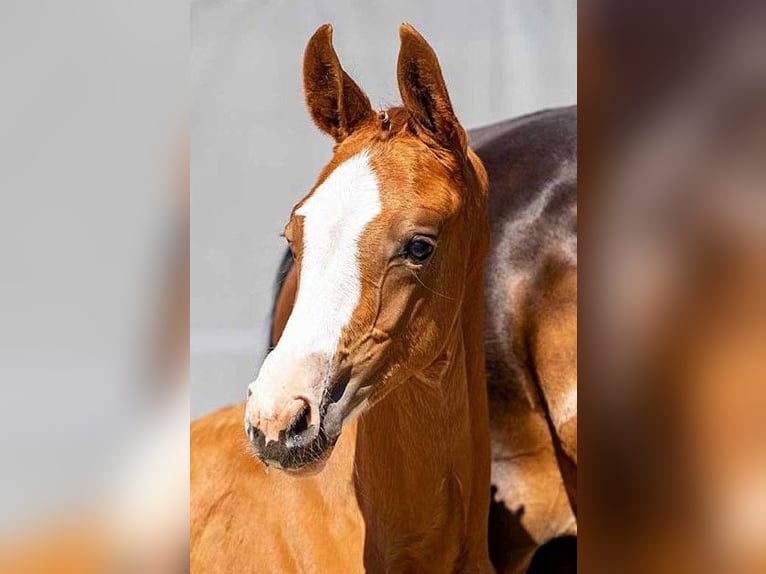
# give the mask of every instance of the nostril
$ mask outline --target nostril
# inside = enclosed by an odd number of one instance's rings
[[[302,400],[303,406],[294,416],[286,430],[286,435],[289,439],[294,440],[298,439],[304,432],[308,430],[310,422],[310,416],[311,412],[309,404]]]
[[[251,387],[248,387],[247,392],[247,398],[250,398],[252,396],[253,392]]]
[[[350,380],[350,371],[346,370],[340,374],[339,378],[335,385],[332,388],[329,395],[329,403],[336,403],[340,401],[345,393],[347,387]]]

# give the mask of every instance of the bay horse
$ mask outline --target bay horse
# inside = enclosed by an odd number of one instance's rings
[[[332,46],[332,27],[323,25],[309,41],[304,58],[304,90],[310,115],[321,130],[335,139],[334,153],[311,192],[296,205],[283,232],[296,262],[295,301],[278,343],[265,360],[255,381],[248,386],[246,404],[223,409],[194,422],[191,429],[191,499],[190,560],[191,572],[491,572],[486,527],[490,502],[490,439],[484,352],[484,262],[489,245],[486,173],[454,113],[435,52],[412,26],[403,24],[397,74],[403,106],[376,113],[365,94],[344,71]]]
[[[472,146],[489,175],[490,251],[485,273],[486,309],[485,343],[492,452],[492,490],[494,494],[490,512],[489,539],[492,563],[500,573],[525,572],[536,550],[556,537],[576,535],[577,389],[577,278],[576,219],[577,117],[576,106],[539,112],[467,132]],[[277,346],[294,305],[300,275],[289,250],[279,268],[271,323],[270,348]],[[555,558],[558,568],[573,568],[572,553],[559,544]]]

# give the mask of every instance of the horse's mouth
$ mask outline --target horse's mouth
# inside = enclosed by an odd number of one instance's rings
[[[278,440],[266,441],[263,435],[248,428],[248,434],[255,456],[267,466],[283,470],[291,474],[300,475],[312,474],[321,470],[329,457],[337,440],[338,436],[329,436],[322,425],[310,425],[300,432],[287,438],[283,432]]]
[[[323,470],[334,448],[334,444],[323,448],[319,454],[311,453],[310,455],[303,458],[295,465],[291,466],[283,466],[279,467],[286,473],[295,476],[311,476],[316,474]]]

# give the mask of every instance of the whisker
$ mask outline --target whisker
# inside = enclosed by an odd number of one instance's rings
[[[459,299],[457,298],[448,296],[444,294],[438,292],[426,285],[415,272],[411,269],[407,268],[407,269],[424,288],[428,290],[434,294],[449,300],[456,301]]]

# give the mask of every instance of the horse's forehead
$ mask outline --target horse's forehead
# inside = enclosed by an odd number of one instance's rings
[[[378,178],[371,164],[369,152],[365,150],[338,164],[330,173],[296,209],[294,214],[303,217],[305,226],[334,226],[342,224],[356,229],[362,223],[367,223],[381,212],[381,196]]]
[[[454,182],[437,160],[415,143],[407,140],[368,144],[365,148],[354,144],[350,154],[348,148],[340,150],[321,174],[319,183],[296,207],[294,214],[302,217],[304,226],[318,221],[325,227],[363,220],[368,223],[376,217],[383,222],[392,222],[405,211],[416,208],[428,208],[437,212],[454,213],[456,208]],[[375,217],[370,217],[371,212],[375,212]]]

